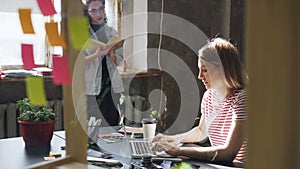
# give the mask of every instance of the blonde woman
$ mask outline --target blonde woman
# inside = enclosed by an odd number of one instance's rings
[[[245,162],[246,144],[246,121],[247,117],[246,110],[247,105],[246,101],[247,97],[247,93],[245,89],[246,74],[239,57],[237,49],[227,40],[220,38],[214,38],[199,50],[199,61],[198,59],[199,74],[198,78],[203,82],[207,90],[204,94],[201,104],[201,118],[198,126],[185,133],[170,136],[159,134],[153,139],[153,142],[157,142],[158,149],[163,150],[167,153],[174,156],[184,156],[196,159],[211,161],[230,162],[234,161]],[[180,147],[176,146],[179,142],[188,143],[197,143],[207,138],[208,138],[211,144],[209,147],[202,147],[198,146],[186,147],[184,146]]]

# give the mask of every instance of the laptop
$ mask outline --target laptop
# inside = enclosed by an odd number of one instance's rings
[[[149,156],[149,155],[153,157],[157,157],[156,152],[151,149],[151,143],[149,141],[141,140],[129,140],[129,143],[133,159],[134,158],[142,158],[144,156]]]
[[[124,124],[123,120],[122,118],[120,124],[121,122],[122,127],[125,137],[126,140],[129,144],[132,158],[141,158],[146,155],[150,155],[155,158],[156,154],[151,148],[151,143],[148,141],[140,139],[136,139],[130,140],[127,134],[126,128]]]
[[[151,148],[152,146],[150,142],[149,141],[139,140],[130,140],[129,143],[131,149],[132,157],[132,158],[137,159],[142,158],[145,156],[152,156],[152,161],[162,161],[164,160],[176,162],[180,162],[183,160],[180,158],[178,158],[170,155],[164,152],[165,151],[159,152],[153,151]]]
[[[181,161],[181,159],[177,158],[173,158],[175,157],[171,156],[164,152],[157,152],[152,150],[152,143],[149,141],[148,141],[141,139],[128,139],[131,138],[127,136],[128,131],[126,131],[126,128],[124,122],[124,116],[122,116],[119,124],[123,130],[122,132],[124,133],[125,137],[125,141],[129,144],[131,156],[132,158],[137,159],[141,158],[145,156],[152,156],[152,160],[156,159],[159,160],[163,160],[166,158],[168,158],[168,160],[177,161]],[[120,109],[118,105],[118,109],[120,113]]]
[[[175,161],[179,162],[183,160],[180,159],[170,155],[163,151],[157,152],[159,151],[155,151],[152,149],[154,145],[149,141],[144,140],[140,139],[130,139],[127,136],[126,128],[124,126],[121,128],[124,128],[124,133],[127,144],[128,143],[131,155],[132,158],[137,159],[144,158],[142,157],[148,156],[152,156],[152,160],[164,160]]]

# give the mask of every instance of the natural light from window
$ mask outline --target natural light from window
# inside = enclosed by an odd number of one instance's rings
[[[34,51],[34,59],[36,64],[45,64],[45,36],[46,36],[44,24],[48,19],[41,14],[32,14],[32,21],[35,32],[35,34],[23,34],[22,28],[19,19],[18,13],[8,12],[0,12],[0,17],[2,23],[0,29],[0,65],[22,65],[21,52],[21,43],[28,44],[32,44]]]
[[[36,65],[46,65],[51,66],[51,59],[47,58],[47,52],[48,56],[53,54],[62,55],[62,47],[58,46],[54,47],[47,45],[45,27],[45,23],[51,21],[61,23],[61,0],[53,0],[54,6],[57,13],[50,18],[50,16],[43,16],[38,7],[37,2],[33,0],[23,3],[18,0],[11,0],[0,7],[0,17],[1,21],[0,34],[0,66],[7,65],[13,66],[16,65],[23,65],[22,60],[21,48],[21,44],[32,44],[33,48],[34,60]],[[19,19],[18,8],[22,9],[26,8],[32,9],[31,17],[33,28],[36,34],[24,34],[22,30],[21,24]],[[60,31],[60,23],[59,25],[59,33]]]

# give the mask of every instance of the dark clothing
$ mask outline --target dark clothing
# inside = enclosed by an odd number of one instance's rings
[[[120,94],[118,93],[114,93],[111,87],[111,82],[106,62],[106,57],[108,56],[104,56],[104,57],[102,60],[102,72],[101,91],[100,93],[97,97],[96,95],[96,100],[99,107],[100,111],[107,122],[110,126],[113,126],[118,125],[119,119],[119,113],[117,108],[116,107],[119,103]]]
[[[91,28],[92,28],[94,32],[96,32],[104,26],[104,24],[99,24],[101,25],[97,24],[91,24]]]
[[[116,107],[119,103],[118,99],[120,98],[120,94],[118,93],[113,93],[112,90],[110,90],[106,93],[105,94],[106,88],[105,90],[101,90],[101,92],[97,97],[96,95],[96,100],[101,113],[105,120],[110,126],[114,126],[118,125],[119,121],[119,113],[117,108]],[[102,126],[106,126],[104,124],[104,122]]]

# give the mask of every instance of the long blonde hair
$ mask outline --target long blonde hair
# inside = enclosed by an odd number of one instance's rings
[[[220,60],[222,64],[225,76],[225,82],[227,87],[232,90],[235,89],[240,89],[245,88],[246,83],[247,79],[247,74],[242,64],[237,50],[236,47],[226,40],[218,37],[219,38],[214,38],[209,41],[206,45],[199,50],[199,55],[200,59],[202,59],[211,63],[215,63],[220,62],[217,60]],[[212,55],[218,55],[218,57],[212,57]]]

